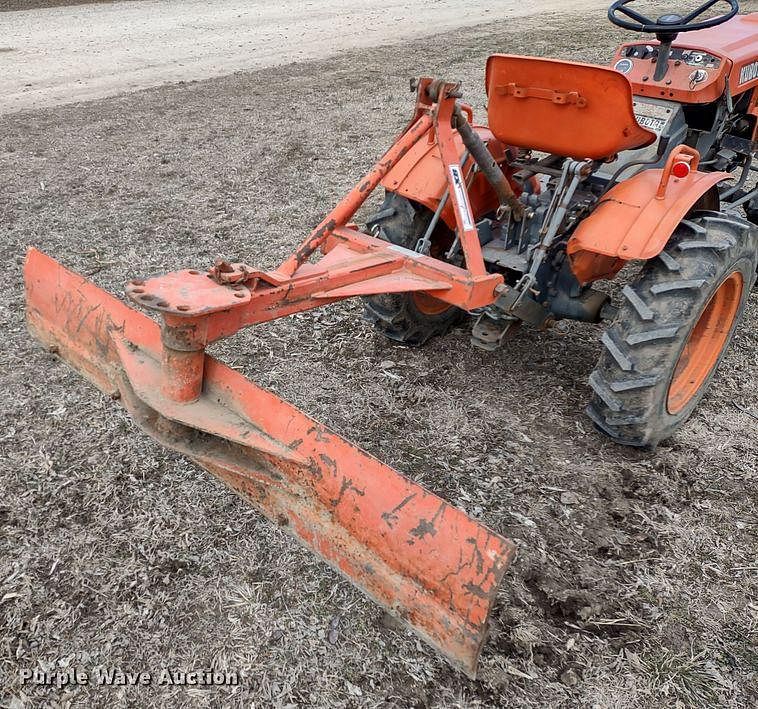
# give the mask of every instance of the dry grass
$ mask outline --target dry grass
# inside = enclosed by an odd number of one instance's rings
[[[758,603],[756,490],[758,467],[755,403],[758,392],[758,297],[753,293],[745,322],[708,397],[685,429],[655,453],[618,448],[594,432],[581,410],[589,395],[586,378],[598,353],[598,329],[573,323],[565,335],[524,331],[499,353],[472,351],[464,328],[418,352],[392,348],[360,320],[360,304],[349,302],[256,328],[214,348],[223,359],[518,542],[521,552],[501,591],[478,682],[467,681],[407,633],[395,630],[369,601],[203,472],[141,435],[121,410],[29,339],[24,329],[20,262],[31,242],[118,294],[129,277],[211,262],[221,252],[268,268],[278,263],[392,138],[410,110],[407,76],[432,73],[463,79],[467,95],[481,112],[483,60],[492,49],[604,61],[620,37],[599,17],[579,18],[571,35],[558,16],[545,16],[507,26],[481,27],[396,47],[340,55],[336,58],[0,119],[0,251],[10,283],[0,296],[2,399],[0,502],[0,702],[7,706],[461,706],[749,706],[757,704]],[[223,667],[243,672],[249,684],[237,688],[202,690],[173,687],[51,690],[18,684],[18,668],[69,666],[139,669]]]

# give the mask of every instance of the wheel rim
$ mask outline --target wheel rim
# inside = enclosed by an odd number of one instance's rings
[[[425,293],[420,292],[412,293],[412,298],[415,306],[422,314],[430,316],[439,315],[452,307],[450,304],[433,297]]]
[[[667,408],[670,414],[677,414],[688,404],[701,388],[716,365],[729,337],[740,303],[743,287],[743,278],[741,272],[735,271],[723,281],[706,305],[680,353],[668,391]]]

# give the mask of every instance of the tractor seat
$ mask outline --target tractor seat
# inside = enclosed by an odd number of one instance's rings
[[[496,54],[489,57],[486,66],[486,87],[488,98],[488,125],[495,137],[506,144],[578,159],[610,160],[619,152],[648,146],[656,140],[656,135],[638,125],[633,110],[631,85],[625,76],[613,69],[578,63],[528,57]]]

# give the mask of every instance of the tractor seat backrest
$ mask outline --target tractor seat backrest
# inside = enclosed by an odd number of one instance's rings
[[[656,135],[638,125],[633,110],[631,84],[622,74],[610,68],[546,59],[496,54],[488,58],[486,69],[486,87],[488,98],[488,124],[495,137],[506,144],[579,159],[608,160],[621,151],[645,147],[655,141]]]

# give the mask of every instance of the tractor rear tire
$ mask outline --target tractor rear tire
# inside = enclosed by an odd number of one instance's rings
[[[378,294],[364,298],[364,318],[372,323],[380,333],[393,342],[413,347],[422,346],[434,336],[444,335],[458,323],[463,315],[463,311],[442,301],[422,293]],[[376,218],[368,220],[367,229],[382,239],[410,250],[414,250],[419,239],[423,237],[433,214],[425,207],[396,194],[388,192]],[[431,255],[440,259],[452,241],[446,226],[441,222],[433,234]]]
[[[597,427],[618,443],[653,448],[661,441],[671,436],[689,417],[708,388],[714,373],[726,351],[745,308],[758,266],[758,229],[744,219],[712,211],[694,212],[679,224],[662,254],[646,263],[638,277],[621,291],[624,301],[613,323],[602,336],[603,352],[589,380],[594,395],[587,412]]]

